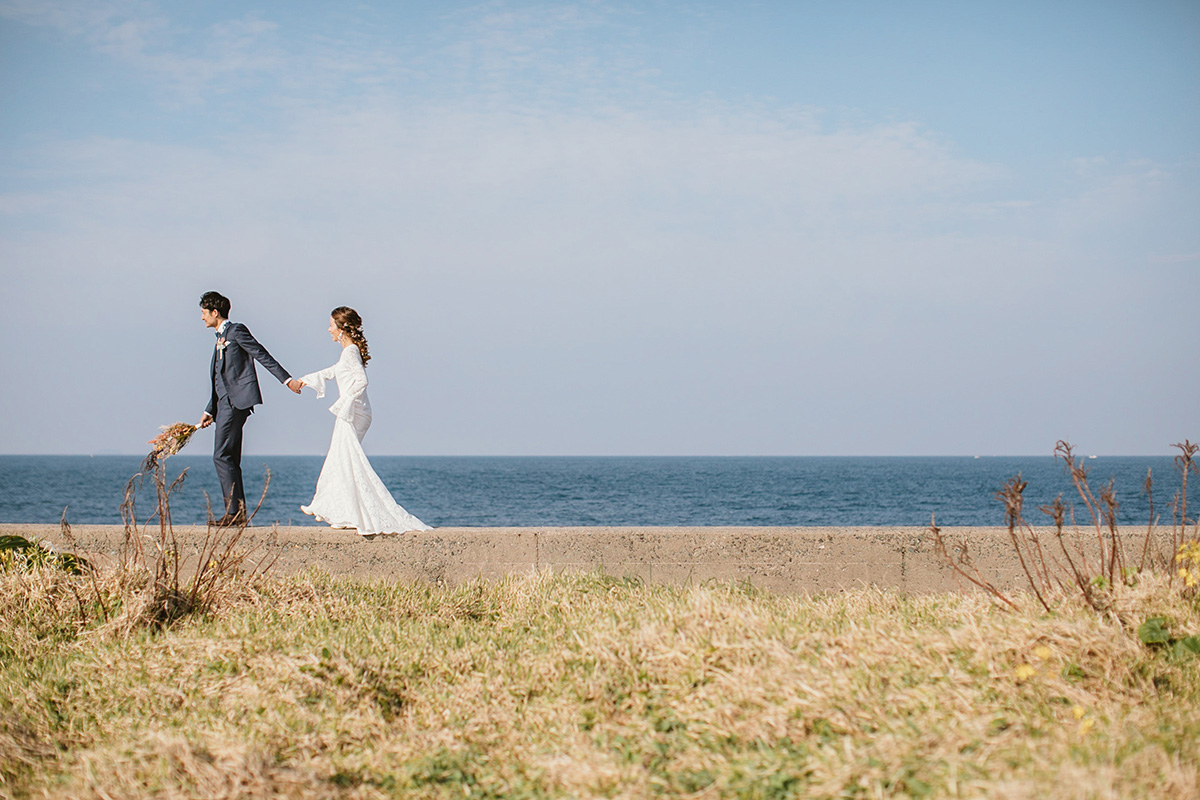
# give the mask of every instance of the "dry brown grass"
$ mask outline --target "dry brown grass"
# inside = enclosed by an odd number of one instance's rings
[[[454,588],[331,579],[321,574],[240,582],[227,589],[211,612],[160,630],[115,621],[135,607],[142,588],[113,573],[96,580],[115,616],[108,623],[87,599],[85,578],[46,571],[0,577],[0,721],[0,797],[629,797],[1200,797],[1200,658],[1181,658],[1141,645],[1135,627],[1148,616],[1167,616],[1178,631],[1200,632],[1200,606],[1179,587],[1155,576],[1115,591],[1110,611],[1099,615],[1077,596],[1064,595],[1048,615],[1032,597],[1016,597],[1016,611],[1002,611],[981,595],[902,596],[872,589],[814,598],[775,595],[724,584],[671,589],[602,577],[540,574]]]

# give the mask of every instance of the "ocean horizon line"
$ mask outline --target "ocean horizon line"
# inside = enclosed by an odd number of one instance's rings
[[[377,453],[371,452],[369,458],[471,458],[475,459],[536,458],[556,458],[621,459],[636,458],[659,459],[696,458],[721,459],[809,458],[853,458],[870,459],[893,458],[915,459],[924,458],[956,458],[979,459],[1002,458],[1058,458],[1053,453],[953,453],[931,454],[679,454],[563,454],[559,453],[539,454],[483,454]],[[122,458],[145,457],[146,452],[124,452],[104,451],[91,453],[0,453],[0,458],[20,458],[41,457],[84,458],[117,457]],[[1152,458],[1173,456],[1171,452],[1156,453],[1075,453],[1077,458],[1097,459],[1102,458]],[[243,453],[243,458],[300,458],[325,457],[325,452],[308,453]],[[179,453],[174,457],[205,457],[208,453],[196,452]]]

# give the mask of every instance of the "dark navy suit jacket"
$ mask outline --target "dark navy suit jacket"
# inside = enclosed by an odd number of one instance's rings
[[[254,361],[258,361],[282,383],[288,380],[290,375],[253,336],[245,325],[231,321],[226,325],[223,335],[226,341],[224,349],[215,348],[210,368],[210,374],[212,390],[210,400],[206,409],[207,413],[215,417],[219,395],[227,395],[232,406],[239,409],[249,409],[262,402]]]

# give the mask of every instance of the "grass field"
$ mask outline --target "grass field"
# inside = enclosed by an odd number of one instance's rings
[[[742,586],[661,587],[591,575],[534,575],[448,588],[420,584],[360,583],[317,574],[230,582],[213,608],[161,628],[139,623],[139,585],[129,574],[108,573],[97,580],[48,569],[0,574],[0,796],[13,797],[146,798],[197,797],[491,798],[512,797],[807,797],[1200,798],[1200,658],[1141,643],[1136,628],[1156,615],[1180,635],[1200,632],[1200,608],[1194,596],[1154,575],[1116,592],[1105,614],[1064,597],[1051,615],[1024,598],[1016,612],[998,609],[979,594],[906,597],[869,589],[816,598],[767,594]]]

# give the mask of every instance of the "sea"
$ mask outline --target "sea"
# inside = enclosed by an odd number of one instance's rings
[[[508,457],[371,456],[372,465],[400,505],[433,527],[694,526],[927,526],[935,515],[940,526],[1003,526],[1004,507],[995,494],[1018,474],[1025,483],[1025,517],[1033,524],[1048,524],[1050,519],[1037,509],[1061,495],[1081,524],[1092,524],[1061,460],[1047,457]],[[0,456],[0,523],[42,523],[121,524],[121,503],[132,480],[137,518],[146,519],[154,509],[154,484],[137,478],[142,458],[130,456]],[[1146,525],[1151,515],[1151,498],[1144,489],[1148,471],[1153,477],[1153,513],[1170,525],[1170,501],[1181,485],[1172,457],[1098,457],[1083,459],[1094,492],[1112,480],[1119,506],[1118,521],[1125,526]],[[254,524],[318,525],[298,509],[311,498],[324,459],[318,456],[246,456],[242,457],[246,494],[253,506],[270,479]],[[170,481],[183,477],[169,503],[175,524],[204,524],[210,499],[215,503],[221,494],[210,456],[180,454],[165,461]]]

